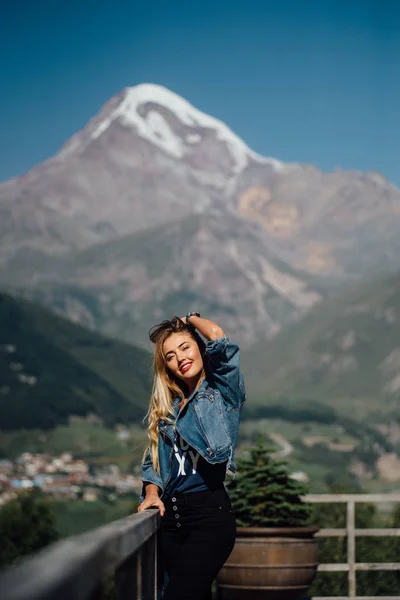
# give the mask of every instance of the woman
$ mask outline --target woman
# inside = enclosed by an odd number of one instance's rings
[[[233,549],[236,531],[234,515],[224,484],[226,471],[235,472],[234,451],[237,439],[241,408],[245,400],[245,389],[239,363],[239,349],[216,323],[201,317],[199,313],[189,313],[184,319],[176,317],[170,321],[165,321],[150,331],[150,339],[155,343],[153,388],[148,414],[148,432],[150,444],[145,453],[142,468],[143,487],[139,512],[151,507],[159,508],[161,516],[160,549],[169,580],[162,600],[211,600],[211,587],[214,579]]]

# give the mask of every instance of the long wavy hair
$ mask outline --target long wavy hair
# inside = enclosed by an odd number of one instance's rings
[[[163,351],[163,345],[166,339],[174,333],[188,333],[197,342],[203,361],[203,370],[199,378],[199,385],[206,372],[205,343],[195,329],[187,324],[178,317],[174,317],[170,320],[166,320],[150,329],[149,334],[150,339],[155,345],[153,365],[153,383],[148,412],[144,420],[148,422],[148,433],[149,443],[143,455],[143,461],[149,449],[154,470],[159,473],[160,469],[158,451],[159,420],[163,419],[175,425],[175,414],[172,407],[173,401],[178,397],[184,398],[188,392],[186,383],[174,375],[167,366]]]

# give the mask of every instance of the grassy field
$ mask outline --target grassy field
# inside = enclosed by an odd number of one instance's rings
[[[357,446],[360,442],[360,437],[353,436],[337,423],[328,424],[311,422],[296,423],[282,419],[257,419],[243,420],[240,426],[238,444],[236,452],[237,458],[247,455],[247,449],[255,443],[260,435],[279,434],[292,446],[292,451],[286,459],[292,471],[304,471],[310,477],[310,487],[313,492],[327,491],[326,481],[331,477],[338,478],[341,474],[346,475],[352,459],[357,453]],[[139,472],[142,454],[147,442],[146,429],[138,425],[131,425],[128,429],[131,437],[125,441],[118,440],[116,431],[94,423],[73,421],[69,426],[60,426],[51,431],[30,430],[11,432],[2,432],[0,440],[0,456],[15,458],[23,451],[38,452],[47,452],[55,456],[66,451],[73,453],[74,457],[81,458],[96,466],[114,464],[118,465],[122,472]],[[396,488],[396,484],[391,484],[380,480],[372,479],[361,482],[364,489],[372,491],[389,491]],[[350,452],[331,450],[330,444],[354,445],[355,450]],[[279,440],[275,442],[269,438],[272,446],[278,451],[282,449]]]
[[[252,420],[242,421],[239,432],[239,439],[242,441],[255,441],[259,434],[265,435],[271,433],[278,433],[284,436],[290,442],[295,442],[300,438],[304,438],[323,437],[327,440],[345,444],[350,443],[356,443],[357,439],[346,433],[341,425],[308,422],[304,423],[295,423],[279,419],[262,419],[258,420]]]
[[[255,443],[260,435],[278,434],[293,447],[286,460],[293,471],[304,471],[310,477],[310,489],[315,492],[327,491],[327,481],[340,479],[343,474],[343,482],[349,477],[349,469],[353,458],[357,456],[359,446],[365,438],[356,430],[348,432],[343,425],[336,423],[318,423],[310,421],[296,422],[276,418],[242,419],[239,431],[238,446],[236,452],[237,459],[247,454],[247,449]],[[73,420],[69,426],[60,426],[50,431],[32,430],[24,430],[12,432],[2,432],[0,439],[0,456],[15,458],[23,451],[38,452],[47,452],[54,456],[66,451],[71,452],[76,458],[81,458],[96,466],[114,464],[118,465],[122,472],[139,472],[142,454],[147,442],[146,430],[141,425],[132,425],[127,428],[131,437],[124,442],[118,439],[116,430],[106,428],[99,424]],[[372,478],[361,482],[362,488],[372,492],[396,490],[395,484]],[[332,449],[337,444],[354,446],[354,451],[341,451]],[[270,439],[271,445],[278,451],[282,449],[282,443]]]
[[[123,471],[127,471],[131,463],[139,464],[145,447],[147,443],[147,435],[145,429],[138,425],[132,425],[128,427],[131,437],[126,441],[122,442],[117,439],[116,431],[109,429],[97,424],[84,422],[73,422],[68,426],[60,426],[48,431],[34,430],[24,430],[8,432],[1,432],[0,445],[0,455],[13,458],[24,452],[42,453],[47,452],[54,456],[67,451],[78,457],[97,465],[114,463],[118,465]]]
[[[235,456],[239,459],[248,456],[248,449],[256,442],[260,435],[268,439],[271,445],[278,452],[283,449],[282,440],[289,443],[291,447],[290,453],[285,458],[291,471],[302,471],[308,475],[310,491],[316,493],[329,492],[329,485],[333,483],[347,487],[357,486],[367,492],[388,492],[398,489],[398,483],[385,482],[376,475],[369,479],[358,481],[357,477],[351,474],[350,468],[354,459],[360,459],[362,452],[361,448],[366,441],[358,434],[353,435],[341,425],[335,423],[329,424],[310,422],[297,423],[281,419],[265,419],[246,419],[240,424],[238,445]],[[276,441],[269,435],[279,434]],[[370,468],[373,468],[373,457],[371,459]]]

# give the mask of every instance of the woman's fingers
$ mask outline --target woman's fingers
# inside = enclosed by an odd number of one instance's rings
[[[159,504],[158,506],[160,510],[160,515],[163,516],[165,512],[165,508],[164,503],[160,500],[159,499]]]
[[[163,516],[165,512],[165,508],[164,504],[160,498],[156,497],[149,497],[151,498],[147,498],[139,505],[138,510],[138,512],[142,512],[142,511],[152,507],[157,508],[159,508],[161,516]]]
[[[146,499],[139,505],[138,510],[138,512],[140,512],[152,506],[152,501],[148,499]]]

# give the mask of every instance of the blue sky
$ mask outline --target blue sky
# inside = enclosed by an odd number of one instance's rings
[[[19,174],[54,154],[68,138],[88,121],[110,97],[125,87],[144,82],[160,83],[183,96],[200,109],[224,121],[255,151],[285,161],[312,163],[326,171],[339,167],[347,169],[378,170],[400,186],[400,3],[395,0],[258,0],[225,1],[193,0],[104,0],[100,2],[91,0],[2,0],[0,11],[0,181]]]

